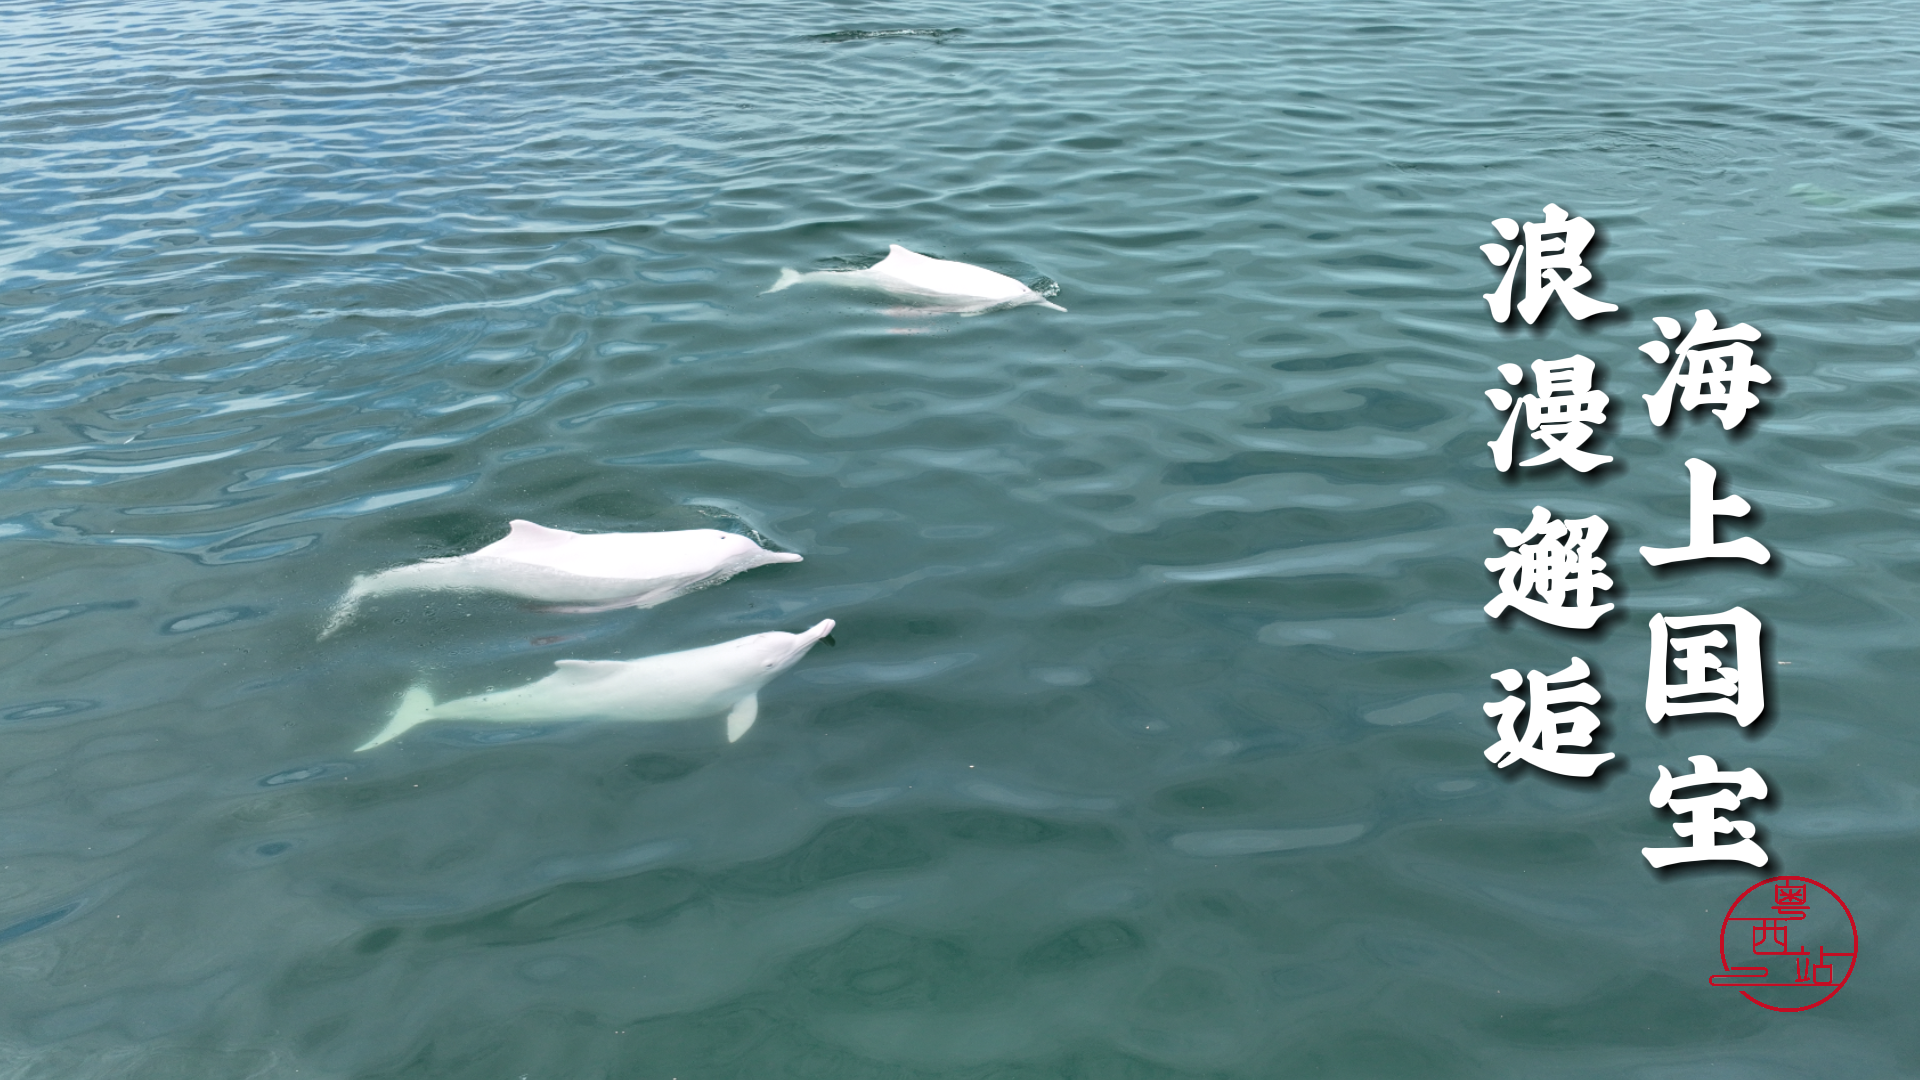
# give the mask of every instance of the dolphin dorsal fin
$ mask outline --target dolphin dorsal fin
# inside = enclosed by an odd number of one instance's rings
[[[578,534],[546,527],[524,520],[516,519],[510,522],[510,531],[508,535],[483,549],[489,554],[511,558],[523,558],[552,551],[576,539]]]
[[[623,661],[562,659],[555,662],[556,674],[564,677],[565,682],[576,684],[590,683],[614,676],[628,665]]]
[[[905,265],[912,264],[923,264],[941,261],[910,250],[898,244],[890,244],[889,253],[886,258],[882,260],[882,264],[876,264],[876,270],[883,264]]]

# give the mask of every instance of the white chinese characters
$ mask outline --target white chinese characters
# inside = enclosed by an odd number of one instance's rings
[[[1766,709],[1760,620],[1743,607],[1711,614],[1652,618],[1646,712],[1654,724],[1670,716],[1723,715],[1749,727]],[[1584,475],[1616,459],[1587,448],[1608,418],[1599,365],[1583,354],[1497,366],[1503,384],[1483,391],[1505,422],[1488,445],[1498,472],[1559,462]],[[1482,609],[1493,619],[1514,608],[1547,625],[1589,631],[1617,605],[1599,599],[1614,583],[1598,553],[1609,527],[1598,515],[1564,520],[1535,505],[1525,529],[1495,528],[1509,551],[1483,562],[1498,578],[1498,593]],[[1498,734],[1483,755],[1499,769],[1521,762],[1567,777],[1590,778],[1617,755],[1590,750],[1603,723],[1591,707],[1602,700],[1586,661],[1573,656],[1565,668],[1549,673],[1508,668],[1491,675],[1508,696],[1483,705]],[[1677,404],[1686,411],[1709,408],[1729,432],[1762,404],[1753,388],[1776,381],[1754,358],[1761,333],[1746,322],[1723,327],[1710,310],[1699,309],[1686,332],[1676,318],[1654,317],[1660,337],[1638,348],[1664,370],[1658,392],[1643,395],[1653,427],[1664,427]],[[1592,224],[1548,203],[1541,222],[1492,221],[1503,243],[1479,246],[1489,263],[1506,270],[1497,290],[1483,295],[1495,322],[1507,323],[1515,311],[1532,326],[1556,299],[1574,321],[1620,309],[1580,291],[1595,278],[1581,259],[1598,234]],[[1767,784],[1753,768],[1726,772],[1709,756],[1695,755],[1692,774],[1675,776],[1662,765],[1649,802],[1685,819],[1672,828],[1689,846],[1641,849],[1653,868],[1715,859],[1766,865],[1755,825],[1723,816],[1746,800],[1767,798]],[[1641,546],[1638,551],[1650,567],[1710,559],[1740,559],[1763,565],[1772,561],[1769,549],[1751,535],[1719,540],[1718,519],[1747,517],[1753,507],[1739,495],[1714,496],[1719,472],[1701,458],[1688,458],[1687,542],[1680,546]]]
[[[1759,340],[1761,333],[1747,323],[1720,328],[1711,310],[1696,310],[1694,325],[1680,342],[1676,355],[1664,341],[1651,341],[1638,348],[1656,363],[1665,364],[1673,359],[1665,381],[1657,393],[1643,396],[1653,425],[1662,427],[1670,416],[1675,389],[1679,389],[1681,407],[1690,411],[1701,405],[1718,406],[1714,411],[1725,429],[1731,430],[1743,420],[1748,410],[1760,403],[1749,387],[1771,382],[1771,373],[1752,363],[1753,349],[1746,343]],[[1662,315],[1653,320],[1664,339],[1671,340],[1680,335],[1680,323]]]
[[[1571,629],[1590,629],[1614,604],[1594,605],[1595,593],[1611,588],[1613,580],[1602,571],[1607,564],[1594,553],[1609,529],[1598,515],[1569,521],[1553,518],[1545,507],[1535,506],[1527,529],[1496,528],[1494,532],[1512,549],[1503,556],[1483,560],[1487,570],[1499,573],[1499,594],[1483,607],[1487,615],[1498,618],[1511,606],[1544,623]]]
[[[1706,558],[1743,558],[1760,565],[1770,561],[1770,551],[1758,541],[1748,536],[1725,542],[1715,542],[1715,518],[1722,516],[1741,517],[1749,513],[1751,505],[1737,494],[1716,500],[1712,493],[1717,477],[1715,468],[1697,457],[1685,461],[1690,481],[1689,543],[1684,547],[1672,548],[1640,547],[1640,554],[1652,566]]]
[[[1567,667],[1550,675],[1531,669],[1526,677],[1531,703],[1511,694],[1521,686],[1522,679],[1516,669],[1506,669],[1490,676],[1510,695],[1502,701],[1484,704],[1484,712],[1497,720],[1498,741],[1484,751],[1487,758],[1502,769],[1521,759],[1544,770],[1571,777],[1589,777],[1615,754],[1568,754],[1563,747],[1588,747],[1601,721],[1587,706],[1600,702],[1600,693],[1585,681],[1591,673],[1584,660],[1574,656]],[[1515,726],[1523,709],[1527,715],[1525,731],[1516,735]],[[1576,708],[1555,710],[1553,706],[1570,704]],[[1563,689],[1552,689],[1556,684],[1574,684]]]
[[[1761,623],[1745,608],[1735,607],[1724,612],[1697,616],[1668,618],[1658,613],[1650,620],[1652,636],[1646,706],[1648,718],[1656,723],[1669,716],[1723,713],[1732,716],[1742,728],[1753,723],[1765,709],[1760,643]],[[1734,666],[1728,666],[1710,650],[1727,648],[1727,635],[1716,629],[1686,637],[1673,636],[1673,632],[1720,625],[1733,630]],[[1678,685],[1669,682],[1670,668],[1678,668],[1684,677]]]
[[[1495,267],[1507,267],[1501,283],[1495,292],[1483,295],[1496,322],[1506,323],[1515,308],[1526,322],[1533,325],[1550,299],[1557,296],[1572,319],[1583,320],[1595,314],[1618,310],[1616,305],[1595,300],[1576,290],[1590,281],[1594,274],[1581,263],[1581,254],[1596,235],[1594,227],[1585,218],[1570,217],[1556,203],[1544,206],[1545,222],[1520,225],[1508,217],[1491,222],[1503,240],[1512,242],[1524,232],[1524,242],[1510,249],[1501,244],[1482,244],[1480,250]],[[1516,305],[1513,297],[1517,283],[1524,293]]]
[[[1733,821],[1717,815],[1716,811],[1736,810],[1744,799],[1766,799],[1768,791],[1765,781],[1752,767],[1735,772],[1722,772],[1712,756],[1698,755],[1688,758],[1694,768],[1693,774],[1674,777],[1664,765],[1659,767],[1659,778],[1649,796],[1650,805],[1684,816],[1691,815],[1691,821],[1675,823],[1672,828],[1682,839],[1691,839],[1691,846],[1670,848],[1643,847],[1642,854],[1653,867],[1660,868],[1677,863],[1711,860],[1741,861],[1757,867],[1768,863],[1768,854],[1752,839],[1757,828],[1747,821]],[[1676,791],[1689,787],[1717,786],[1713,793],[1686,798],[1673,798]],[[1715,844],[1716,836],[1736,833],[1742,838],[1734,844]]]
[[[1594,361],[1578,354],[1557,361],[1537,360],[1532,364],[1536,392],[1516,398],[1500,387],[1484,391],[1496,409],[1508,412],[1505,426],[1498,437],[1489,443],[1497,468],[1504,473],[1511,467],[1517,422],[1523,411],[1531,437],[1545,444],[1546,450],[1520,463],[1522,468],[1560,461],[1583,473],[1614,459],[1580,449],[1592,436],[1594,426],[1604,423],[1609,396],[1593,387]],[[1519,365],[1500,364],[1499,373],[1510,386],[1518,386],[1525,378]]]

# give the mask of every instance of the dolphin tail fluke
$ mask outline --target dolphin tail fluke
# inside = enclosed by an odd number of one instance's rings
[[[324,640],[345,626],[356,614],[359,603],[368,593],[364,577],[357,577],[333,609],[317,640]]]
[[[730,743],[738,741],[753,725],[757,717],[758,708],[757,693],[743,699],[734,706],[727,716],[727,738]]]
[[[435,703],[426,688],[414,687],[405,692],[393,717],[382,731],[371,740],[356,748],[356,752],[367,750],[392,740],[414,727],[433,718],[432,714]]]
[[[791,268],[782,268],[776,281],[764,294],[782,291],[801,281],[803,276],[801,273]]]

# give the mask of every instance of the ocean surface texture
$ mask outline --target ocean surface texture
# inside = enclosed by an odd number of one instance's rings
[[[1920,558],[1920,8],[1912,3],[1150,2],[18,2],[0,18],[0,1069],[5,1080],[1264,1080],[1295,1077],[1723,1080],[1920,1075],[1920,743],[1913,716]],[[325,641],[317,636],[353,576],[490,544],[516,517],[580,532],[724,528],[803,556],[648,610],[566,615],[483,594],[382,596]],[[840,629],[762,693],[758,725],[730,746],[722,722],[432,725],[358,754],[414,684],[442,699],[530,683],[562,659],[631,659],[831,619]],[[1852,982],[1813,1012],[1771,1013],[1718,986],[1720,919],[1743,889],[1777,873],[1814,877],[1851,905],[1861,942]],[[1650,620],[1742,606],[1765,625],[1765,717],[1646,719]],[[1498,589],[1483,565],[1535,507],[1604,519],[1613,611],[1589,632],[1481,611]],[[1597,471],[1493,467],[1498,366],[1587,355],[1612,403],[1587,449],[1616,459]],[[1592,668],[1605,766],[1589,781],[1489,763],[1496,670],[1557,672],[1578,655]],[[1760,330],[1761,407],[1730,432],[1702,408],[1654,428],[1644,403],[1666,374],[1636,348],[1701,308]],[[1587,292],[1619,312],[1496,324],[1493,220],[1538,221],[1550,201],[1596,224]],[[816,282],[766,294],[781,272],[866,267],[895,244],[1016,276],[1064,307],[939,315]],[[1763,775],[1772,795],[1739,807],[1772,861],[1649,868],[1640,848],[1681,844],[1648,791],[1696,754]],[[1763,541],[1774,559],[1647,566],[1637,548],[1687,542],[1689,457],[1756,508],[1720,531]]]

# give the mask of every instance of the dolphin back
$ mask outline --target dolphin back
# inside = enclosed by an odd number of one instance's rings
[[[877,290],[939,310],[969,315],[1000,308],[1035,304],[1059,311],[1067,310],[1018,280],[982,266],[924,255],[893,243],[886,257],[866,269],[804,273],[783,267],[776,282],[764,293],[780,292],[798,283],[814,280]]]

